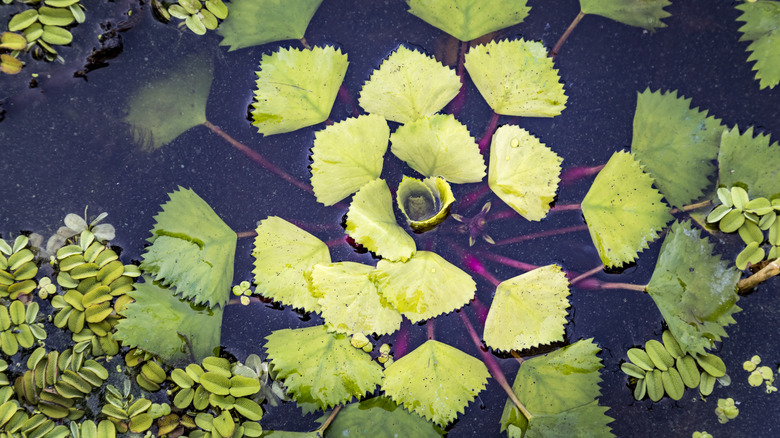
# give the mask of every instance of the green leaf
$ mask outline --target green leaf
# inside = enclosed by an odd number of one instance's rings
[[[345,334],[362,333],[366,335],[374,334],[378,335],[391,334],[400,328],[402,316],[396,309],[383,301],[369,275],[375,267],[352,262],[340,262],[327,265],[319,264],[314,266],[311,273],[312,286],[315,296],[319,297],[319,301],[322,311],[322,316],[329,328],[333,328],[336,332]]]
[[[736,8],[743,13],[736,20],[746,23],[739,30],[742,34],[739,41],[752,41],[746,50],[751,52],[747,62],[757,61],[753,68],[756,72],[756,79],[760,81],[760,89],[768,87],[773,88],[780,82],[780,54],[777,49],[780,44],[780,37],[777,30],[780,25],[780,2],[762,0],[753,2],[749,1],[737,5]]]
[[[481,181],[485,174],[485,167],[484,160],[474,139],[469,133],[465,125],[456,120],[453,115],[438,114],[428,117],[424,117],[401,126],[390,136],[391,144],[391,152],[425,177],[440,176],[453,183],[469,183]]]
[[[442,2],[434,0],[408,0],[409,12],[436,27],[462,41],[470,41],[484,35],[522,22],[528,15],[530,8],[526,6],[527,0],[458,0],[447,2]]]
[[[604,413],[609,409],[598,404],[600,376],[599,371],[603,366],[597,355],[600,349],[592,340],[582,340],[542,356],[538,356],[523,362],[512,387],[514,392],[533,417],[529,422],[510,400],[507,400],[501,419],[501,431],[515,427],[520,429],[520,434],[513,436],[535,437],[614,437],[607,424],[614,420]]]
[[[457,95],[461,86],[460,80],[453,69],[446,67],[436,60],[417,51],[401,46],[391,54],[371,76],[360,92],[359,105],[368,112],[381,115],[387,119],[401,123],[407,123],[417,119],[435,114]]]
[[[312,17],[323,0],[231,0],[229,4],[230,13],[220,25],[216,32],[224,38],[219,45],[230,46],[229,51],[282,40],[303,38],[306,29]]]
[[[563,340],[567,314],[569,289],[566,276],[558,265],[548,265],[504,281],[497,286],[485,324],[483,339],[489,347],[502,351],[522,350]]]
[[[298,403],[313,403],[323,410],[338,404],[346,403],[354,397],[361,399],[365,394],[373,391],[382,379],[382,368],[366,353],[352,346],[348,337],[342,334],[328,333],[324,326],[316,326],[306,328],[277,330],[267,337],[265,347],[274,370]]]
[[[379,396],[354,403],[350,403],[340,410],[337,416],[325,431],[324,438],[359,436],[379,438],[414,437],[425,438],[436,438],[444,435],[445,431],[419,416],[400,407],[390,399],[384,396]],[[325,416],[318,421],[324,422],[328,416]]]
[[[474,47],[465,55],[465,66],[476,87],[492,109],[498,114],[531,117],[553,117],[561,113],[567,101],[560,79],[546,50],[540,42],[521,40],[492,42]]]
[[[186,57],[181,63],[172,64],[170,68],[154,69],[154,77],[141,81],[142,85],[132,95],[128,104],[129,109],[124,121],[131,125],[135,141],[145,150],[157,149],[169,143],[186,131],[207,121],[205,113],[206,104],[213,77],[213,67],[211,59],[201,55],[196,54]]]
[[[346,224],[346,233],[357,242],[376,254],[391,260],[408,260],[416,251],[415,241],[397,224],[392,206],[392,197],[385,181],[381,179],[377,179],[364,185],[354,196],[347,213]]]
[[[724,130],[721,140],[718,158],[719,164],[719,184],[730,188],[738,183],[746,185],[750,198],[764,197],[771,198],[780,195],[780,148],[776,141],[770,146],[770,137],[766,134],[759,134],[753,137],[753,127],[748,128],[743,134],[739,135],[739,130],[736,125],[732,130]]]
[[[449,214],[450,206],[455,200],[450,185],[445,179],[438,177],[432,177],[421,180],[404,176],[397,190],[396,201],[407,222],[414,231],[421,232],[430,230],[446,219]]]
[[[485,365],[479,360],[455,348],[435,340],[429,340],[386,368],[382,388],[389,397],[399,404],[403,404],[406,409],[430,420],[443,427],[455,419],[486,385],[489,374]]]
[[[582,212],[587,223],[591,237],[605,266],[618,267],[635,259],[638,252],[647,247],[647,243],[655,239],[658,233],[672,218],[660,194],[652,186],[652,178],[642,171],[642,166],[627,152],[621,151],[615,153],[597,176],[582,203]]]
[[[328,46],[302,50],[281,48],[273,54],[264,54],[261,59],[251,112],[254,124],[263,135],[269,135],[289,132],[325,121],[329,116],[340,86],[346,73],[348,65],[347,55],[338,50]]]
[[[491,190],[518,213],[528,220],[538,221],[545,217],[550,208],[550,203],[554,200],[560,177],[562,159],[527,131],[514,125],[504,125],[497,129],[492,139],[490,151],[490,168],[488,180]]]
[[[746,268],[748,263],[755,264],[763,260],[765,253],[763,249],[759,247],[759,242],[754,241],[747,244],[746,248],[737,255],[735,263],[738,269],[742,270]]]
[[[145,283],[135,283],[135,290],[127,294],[135,300],[128,304],[122,314],[124,318],[118,321],[114,338],[122,342],[125,347],[136,347],[158,356],[168,364],[185,364],[192,360],[199,363],[203,358],[213,355],[220,344],[220,338],[223,307],[210,308],[195,305],[190,301],[175,296],[173,291],[166,288],[146,277]]]
[[[384,155],[387,149],[390,133],[386,120],[380,116],[371,114],[349,119],[329,126],[315,134],[314,145],[312,149],[311,182],[317,200],[327,206],[335,204],[355,192],[361,187],[379,177],[383,166]]]
[[[599,15],[629,25],[644,28],[650,31],[667,26],[660,20],[672,15],[662,9],[672,3],[668,0],[580,0],[581,9],[583,13]]]
[[[671,332],[683,351],[691,354],[702,353],[726,335],[724,327],[735,322],[732,315],[740,310],[736,303],[738,299],[736,285],[740,275],[717,255],[712,255],[713,247],[706,238],[700,238],[700,230],[691,228],[690,222],[675,222],[665,239],[654,272],[646,289],[660,310]]]
[[[441,314],[453,311],[467,304],[475,296],[476,284],[468,274],[435,253],[426,251],[418,251],[408,262],[393,262],[381,259],[371,276],[383,298],[398,309],[402,314],[415,323],[432,318]]]
[[[207,303],[209,307],[222,306],[227,303],[232,284],[237,234],[220,219],[207,203],[190,189],[180,188],[170,194],[170,200],[162,206],[162,211],[155,217],[156,223],[152,230],[152,237],[147,240],[153,244],[144,253],[140,268],[165,285],[176,287],[178,293],[185,298],[192,298],[195,304]]]
[[[327,245],[316,237],[279,217],[271,216],[261,222],[258,226],[252,254],[255,259],[253,272],[258,293],[287,305],[311,312],[319,312],[320,308],[317,297],[313,297],[309,277],[313,266],[319,263],[330,264],[331,258]]]
[[[44,25],[63,26],[67,26],[74,22],[74,17],[70,10],[65,8],[55,8],[43,6],[38,9],[38,21]]]
[[[633,123],[633,134],[631,150],[654,180],[657,187],[672,206],[681,207],[702,196],[702,192],[709,184],[709,178],[715,169],[711,162],[717,157],[721,135],[723,130],[718,119],[707,117],[707,112],[689,108],[691,99],[677,97],[677,90],[663,94],[659,91],[652,92],[648,89],[638,95],[637,105]]]

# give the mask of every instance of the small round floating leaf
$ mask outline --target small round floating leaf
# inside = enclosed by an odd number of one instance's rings
[[[34,278],[37,274],[38,268],[34,262],[26,262],[14,272],[14,277],[16,281],[28,280]]]
[[[747,267],[748,263],[755,264],[759,262],[764,259],[765,254],[764,249],[759,247],[759,242],[753,241],[748,243],[745,249],[744,249],[737,255],[735,263],[736,267],[741,270]]]
[[[206,408],[209,404],[209,397],[210,393],[202,386],[198,386],[195,391],[192,402],[193,406],[196,410],[202,410]]]
[[[186,374],[196,383],[200,383],[200,377],[204,372],[203,368],[199,365],[195,364],[189,364],[185,369]]]
[[[70,10],[65,8],[55,8],[43,6],[38,9],[38,21],[44,25],[67,26],[74,22],[74,17]]]
[[[23,348],[30,348],[34,344],[35,340],[29,325],[23,324],[18,326],[18,331],[15,335],[19,344]]]
[[[680,347],[676,340],[672,334],[670,330],[664,330],[662,335],[663,345],[672,357],[678,358],[684,355],[684,353]]]
[[[31,293],[36,287],[35,281],[31,280],[23,280],[25,281],[18,282],[8,287],[8,293],[12,299],[16,299],[20,295],[25,295]]]
[[[263,411],[260,405],[253,401],[247,398],[237,398],[235,402],[234,409],[242,416],[247,419],[251,421],[259,421],[263,415]]]
[[[728,188],[724,187],[720,187],[717,191],[717,196],[723,205],[729,208],[733,207],[733,204],[731,196],[731,192]]]
[[[101,407],[101,412],[107,416],[110,417],[122,420],[126,420],[129,419],[126,412],[120,408],[111,404],[106,404]]]
[[[86,322],[91,323],[96,323],[100,322],[104,320],[113,312],[113,308],[110,302],[102,302],[102,303],[93,305],[89,307],[85,310],[85,318]]]
[[[736,210],[743,211],[745,207],[749,201],[749,197],[747,191],[741,187],[737,186],[733,186],[731,189],[731,196],[734,207]]]
[[[187,387],[182,389],[178,391],[173,401],[174,405],[179,409],[186,410],[192,402],[194,397],[195,391],[191,387]]]
[[[150,392],[156,392],[160,390],[160,385],[156,383],[151,381],[142,374],[138,374],[136,377],[136,381],[140,387]]]
[[[219,395],[228,395],[230,392],[230,380],[222,375],[215,372],[209,371],[200,376],[200,384],[209,392]]]
[[[638,366],[629,362],[624,362],[626,363],[621,364],[621,370],[628,375],[640,379],[645,379],[646,371]]]
[[[73,38],[72,34],[67,30],[63,28],[57,26],[49,25],[43,25],[43,33],[41,37],[45,42],[50,44],[57,45],[66,45],[71,43]]]
[[[159,384],[165,381],[167,377],[165,371],[154,361],[146,361],[142,367],[141,371],[144,376],[152,382]]]
[[[646,342],[645,346],[645,350],[655,366],[662,371],[667,371],[667,369],[674,366],[674,360],[664,346],[658,340],[651,339]]]
[[[129,426],[130,430],[135,433],[141,433],[147,430],[151,427],[153,423],[153,418],[148,413],[143,413],[130,419]]]
[[[170,378],[181,388],[189,388],[193,386],[195,382],[193,380],[183,369],[177,368],[171,372]]]
[[[198,35],[204,35],[207,31],[206,27],[198,15],[190,15],[186,17],[185,22],[186,26],[194,33]]]
[[[152,405],[151,401],[145,398],[140,398],[131,405],[127,410],[128,415],[132,418],[142,413],[147,411]]]
[[[755,243],[759,244],[764,241],[764,236],[759,226],[754,223],[750,221],[746,221],[738,230],[739,235],[745,244],[748,245],[751,243]]]
[[[201,361],[203,368],[207,371],[213,371],[218,373],[224,376],[229,378],[231,374],[230,372],[231,366],[230,362],[225,358],[214,356],[210,356],[205,358]]]
[[[81,5],[77,4],[72,4],[68,6],[68,8],[73,15],[76,22],[79,23],[84,23],[86,19],[86,14],[85,16],[84,10]]]
[[[234,431],[235,427],[235,423],[228,411],[224,410],[220,415],[214,418],[213,423],[213,428],[220,436],[225,437],[229,437],[233,436]]]
[[[8,31],[15,32],[23,30],[27,28],[38,20],[38,11],[35,9],[29,9],[17,14],[12,17],[8,24]]]
[[[22,35],[11,32],[3,32],[0,36],[0,49],[17,50],[24,50],[27,46],[27,42],[26,38]]]
[[[9,314],[11,321],[14,325],[19,325],[25,322],[26,311],[25,306],[21,301],[14,300],[9,308]]]
[[[78,266],[74,267],[70,272],[71,277],[75,280],[81,280],[86,278],[95,277],[99,271],[97,264],[93,263],[83,263]]]
[[[729,207],[723,204],[720,204],[713,209],[708,215],[706,219],[707,223],[716,223],[720,221],[726,214],[732,211],[732,207]]]
[[[121,276],[124,272],[124,266],[119,260],[115,260],[108,263],[101,268],[99,270],[96,277],[97,280],[105,285],[111,284],[115,280]]]
[[[69,409],[63,406],[54,403],[43,401],[38,401],[37,408],[45,415],[53,419],[61,419],[67,417],[69,413]]]
[[[33,260],[34,259],[34,255],[30,250],[25,248],[13,254],[9,257],[7,262],[8,268],[12,271],[16,270],[24,264]]]
[[[260,391],[261,387],[260,382],[255,378],[250,378],[242,376],[234,376],[230,378],[230,395],[238,398],[252,395]]]
[[[678,371],[673,367],[668,370],[661,373],[664,390],[673,400],[680,400],[684,394],[685,386]]]
[[[632,348],[628,350],[627,355],[630,361],[641,368],[647,371],[652,371],[655,367],[653,362],[645,351],[639,348]]]
[[[760,216],[767,214],[773,210],[771,203],[768,199],[763,197],[759,197],[751,200],[745,204],[744,208],[746,211],[754,213]]]
[[[699,388],[700,392],[703,396],[707,396],[711,394],[714,388],[714,385],[717,379],[717,378],[706,372],[702,372],[700,378],[700,384]]]
[[[685,385],[690,388],[694,388],[698,386],[700,381],[700,374],[699,369],[694,358],[688,355],[676,358],[676,367]]]
[[[768,230],[773,224],[777,218],[777,214],[773,211],[769,213],[762,216],[759,222],[759,228],[762,230]]]
[[[212,13],[207,10],[202,9],[197,15],[207,30],[214,30],[218,27],[219,23],[216,17]]]
[[[705,371],[712,376],[716,378],[724,376],[726,373],[726,367],[723,361],[719,357],[712,354],[697,354],[695,357],[699,365]]]
[[[206,0],[205,3],[206,8],[218,19],[223,20],[228,16],[228,9],[226,5],[220,0]]]
[[[647,393],[652,401],[657,402],[663,397],[664,393],[664,389],[662,377],[662,371],[655,369],[647,374],[645,379],[647,383]]]

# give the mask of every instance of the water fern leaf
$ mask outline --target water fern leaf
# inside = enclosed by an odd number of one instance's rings
[[[145,282],[135,284],[135,290],[128,293],[133,300],[121,313],[123,317],[117,324],[114,337],[125,346],[131,348],[137,347],[157,356],[170,365],[183,364],[194,362],[199,363],[204,358],[212,355],[219,346],[223,311],[224,307],[209,308],[195,305],[190,301],[176,296],[174,292],[145,277]]]
[[[567,101],[560,78],[544,46],[539,42],[521,40],[492,42],[472,48],[465,56],[465,66],[476,87],[496,114],[531,117],[553,117],[561,113]]]
[[[424,117],[401,126],[390,136],[391,144],[391,152],[425,177],[439,176],[453,183],[471,183],[481,181],[485,174],[485,168],[484,159],[474,138],[470,135],[466,126],[455,119],[453,115],[438,114],[428,117]]]
[[[587,223],[590,235],[604,265],[611,267],[619,267],[636,259],[638,252],[648,247],[647,243],[657,238],[657,232],[673,219],[667,205],[663,202],[661,194],[652,187],[652,178],[642,171],[642,167],[629,153],[622,151],[615,153],[597,176],[581,204],[583,215]]]
[[[774,88],[780,81],[780,51],[776,50],[780,42],[780,36],[777,31],[780,26],[780,2],[774,1],[761,0],[741,3],[735,7],[743,13],[736,20],[746,23],[739,30],[742,34],[740,41],[752,41],[746,50],[752,53],[748,57],[748,62],[756,61],[753,68],[756,72],[756,79],[760,81],[760,88]]]
[[[309,277],[314,264],[330,264],[331,258],[327,245],[316,237],[279,217],[271,216],[261,222],[258,226],[252,254],[255,260],[253,272],[258,293],[287,305],[310,312],[320,312],[320,306],[317,298],[313,295]]]
[[[387,396],[410,411],[428,419],[443,427],[453,421],[486,385],[489,374],[485,365],[479,360],[453,347],[435,340],[429,340],[411,352],[397,360],[385,369],[385,374],[382,384],[382,388]]]
[[[654,300],[676,340],[684,351],[692,354],[703,353],[723,337],[727,335],[724,329],[727,325],[735,323],[732,315],[741,309],[736,305],[738,298],[736,291],[740,273],[717,255],[713,255],[713,245],[705,238],[700,238],[700,230],[692,228],[689,222],[675,222],[665,239],[654,271],[647,288],[648,293]]]
[[[237,238],[237,234],[221,220],[206,202],[191,190],[180,187],[170,195],[170,200],[162,205],[162,211],[155,217],[156,223],[151,231],[152,235],[148,240],[151,244],[143,255],[140,268],[153,276],[164,285],[175,287],[178,293],[184,297],[192,299],[195,304],[207,303],[209,307],[222,306],[227,303],[232,284],[234,269],[233,265]]]
[[[339,437],[362,436],[376,438],[417,437],[422,438],[438,438],[444,435],[445,431],[418,415],[402,408],[386,396],[379,396],[349,404],[344,407],[325,431],[325,437]],[[327,415],[318,421],[322,422],[326,421]]]
[[[321,410],[350,401],[354,397],[361,400],[367,393],[373,392],[382,379],[383,372],[381,366],[371,359],[370,355],[352,346],[349,337],[343,334],[329,333],[323,325],[305,328],[277,330],[266,337],[265,349],[278,378],[282,380],[294,399],[300,403],[313,403]]]
[[[527,131],[514,125],[504,125],[497,129],[492,139],[490,151],[490,160],[488,181],[491,189],[494,193],[527,220],[538,221],[546,216],[550,208],[550,203],[554,200],[560,178],[562,159]]]
[[[489,347],[502,351],[522,350],[562,340],[565,333],[564,327],[566,323],[569,290],[566,276],[558,265],[547,265],[504,281],[498,285],[486,320],[483,339]]]
[[[580,0],[581,11],[586,14],[593,14],[602,16],[631,26],[640,27],[651,31],[657,28],[662,28],[667,26],[660,20],[671,15],[670,13],[666,12],[663,8],[671,4],[670,0]]]
[[[393,208],[392,196],[388,187],[384,180],[377,179],[364,185],[354,196],[347,213],[346,224],[346,233],[358,243],[362,245],[372,252],[390,260],[407,260],[416,252],[416,246],[412,237],[397,224]]]
[[[321,264],[314,266],[311,273],[311,280],[314,295],[319,298],[322,316],[328,328],[340,333],[348,334],[361,333],[367,335],[378,335],[391,334],[400,328],[402,316],[396,309],[382,300],[369,274],[374,271],[375,267],[353,262],[340,262],[327,265]]]
[[[383,298],[410,320],[415,323],[458,309],[466,304],[474,297],[476,285],[471,276],[435,253],[426,251],[418,251],[408,262],[393,262],[386,260],[380,260],[371,276]]]
[[[335,204],[355,192],[365,184],[379,177],[383,166],[383,158],[388,146],[390,133],[386,120],[380,116],[372,114],[349,119],[329,126],[315,134],[314,147],[312,148],[311,183],[317,200],[327,206]]]
[[[711,162],[716,158],[723,128],[718,120],[711,116],[707,118],[707,112],[689,108],[691,99],[677,96],[677,91],[663,93],[659,91],[652,92],[648,89],[638,95],[636,110],[633,123],[633,134],[631,150],[639,161],[645,165],[645,170],[653,177],[655,184],[670,204],[675,207],[681,207],[702,196],[702,192],[709,184],[709,177],[714,173],[714,167]]]
[[[289,132],[323,122],[328,118],[348,66],[347,56],[338,49],[328,46],[300,50],[282,48],[271,54],[264,54],[261,60],[251,113],[254,125],[261,134],[268,135]]]
[[[404,123],[435,114],[457,95],[461,86],[460,80],[453,69],[446,67],[436,60],[417,51],[401,46],[391,54],[371,76],[360,92],[359,105],[368,112],[381,115],[388,120]]]
[[[533,417],[528,421],[511,401],[507,400],[500,422],[502,431],[509,430],[510,436],[539,438],[546,437],[566,437],[583,436],[600,438],[614,436],[607,425],[614,420],[605,414],[608,408],[598,405],[598,398],[601,394],[599,386],[601,379],[599,371],[603,366],[597,354],[601,349],[590,339],[582,340],[542,356],[538,356],[523,362],[518,372],[512,388],[520,401]]]
[[[750,198],[764,197],[771,198],[780,195],[780,149],[777,142],[770,144],[770,138],[768,134],[758,134],[754,137],[753,127],[748,128],[742,135],[736,125],[732,130],[725,130],[722,134],[718,158],[719,166],[719,184],[729,188],[738,183],[746,185]]]
[[[223,38],[219,45],[230,46],[229,51],[277,41],[303,38],[306,29],[312,17],[323,0],[230,0],[229,14],[216,30]]]
[[[203,54],[193,54],[183,59],[181,63],[173,64],[168,68],[154,69],[154,78],[141,82],[142,84],[131,96],[128,102],[128,110],[124,120],[131,128],[135,142],[145,150],[155,150],[171,142],[184,132],[207,121],[205,109],[213,77],[213,61]]]
[[[522,22],[528,15],[530,8],[526,6],[527,0],[456,0],[444,3],[436,0],[408,0],[409,12],[436,27],[462,41],[470,41],[484,35]]]

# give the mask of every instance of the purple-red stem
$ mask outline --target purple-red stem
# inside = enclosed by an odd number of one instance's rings
[[[342,84],[338,91],[337,98],[344,104],[352,108],[352,115],[357,118],[360,114],[357,106],[354,102],[348,90]]]
[[[497,363],[493,357],[482,344],[482,343],[464,311],[458,312],[470,336],[482,356],[483,361],[487,367],[490,373],[504,390],[515,405],[529,421],[533,417],[517,397]]]
[[[202,123],[215,133],[220,136],[246,155],[249,158],[265,169],[277,175],[286,181],[307,192],[313,193],[312,187],[304,183],[283,170],[268,160],[262,155],[236,140],[222,130],[217,126],[208,121]]]
[[[561,185],[566,185],[574,182],[578,180],[598,173],[606,165],[599,165],[588,167],[580,166],[569,169],[564,172],[561,177]]]
[[[469,46],[468,42],[460,42],[457,71],[461,84],[458,94],[455,97],[449,104],[448,111],[456,118],[461,111],[465,104],[466,94],[466,89],[464,71],[465,54]]]
[[[463,196],[459,202],[460,206],[463,210],[467,209],[477,202],[490,192],[490,188],[488,184],[481,185],[475,190]]]
[[[561,228],[535,233],[519,236],[498,241],[494,244],[497,246],[511,244],[539,238],[546,237],[574,232],[583,231],[588,229],[587,225],[574,226]]]
[[[538,266],[518,261],[507,257],[492,253],[482,251],[478,251],[479,255],[484,258],[507,266],[525,271],[530,271],[538,268]]]
[[[435,339],[435,320],[436,319],[432,318],[426,322],[427,328],[427,340],[431,340]]]
[[[497,126],[499,118],[499,115],[493,111],[488,127],[482,137],[478,142],[480,151],[484,156],[487,152],[487,148],[490,143]]]
[[[604,265],[600,265],[570,280],[570,284],[574,285],[575,284],[584,280],[598,273],[603,271]]]
[[[581,210],[581,204],[577,203],[578,204],[561,204],[553,206],[550,210],[550,212],[572,211],[576,211]]]
[[[585,15],[582,11],[580,11],[553,48],[550,53],[550,57],[554,59],[559,52],[562,45],[568,38],[574,29]]]
[[[501,283],[494,276],[487,271],[481,261],[472,255],[467,254],[463,256],[464,264],[468,269],[476,274],[481,276],[486,279],[495,286],[497,286]]]

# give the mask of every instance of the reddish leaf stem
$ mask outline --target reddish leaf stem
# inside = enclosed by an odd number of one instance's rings
[[[573,211],[580,211],[581,209],[581,204],[577,203],[578,204],[560,204],[553,206],[550,210],[550,212]]]
[[[604,266],[602,264],[574,278],[574,279],[570,280],[570,284],[573,285],[594,275],[598,273],[603,271]]]
[[[463,196],[459,202],[459,207],[463,209],[462,211],[467,209],[476,203],[491,191],[488,184],[481,184],[479,188]]]
[[[480,151],[484,156],[487,152],[487,148],[490,143],[497,126],[499,118],[499,115],[493,111],[488,127],[482,137],[478,142]]]
[[[485,363],[490,373],[504,390],[515,405],[529,421],[533,416],[525,407],[517,397],[497,363],[493,357],[482,344],[482,343],[464,311],[458,312],[470,336],[480,352]]]
[[[530,271],[534,269],[538,268],[538,266],[522,262],[503,256],[489,252],[479,251],[478,254],[484,258],[510,267],[519,269],[525,271]]]
[[[599,166],[585,167],[580,166],[572,168],[567,170],[562,174],[561,179],[561,184],[566,185],[599,172],[606,165],[597,165]]]
[[[215,133],[220,136],[246,155],[250,159],[258,164],[265,169],[275,174],[283,179],[299,188],[313,194],[312,187],[302,182],[269,161],[262,155],[236,140],[218,127],[207,120],[203,124]]]
[[[435,338],[435,318],[431,318],[426,322],[427,328],[427,339],[430,340],[434,340]]]
[[[469,45],[467,42],[460,42],[457,71],[461,85],[458,93],[448,106],[448,111],[456,117],[458,116],[465,104],[466,94],[466,89],[464,71],[465,53],[467,52]]]
[[[587,225],[579,225],[577,226],[565,227],[551,230],[514,237],[498,241],[494,244],[497,246],[517,243],[529,240],[574,232],[583,231],[588,229]]]
[[[550,57],[555,58],[559,52],[563,44],[568,38],[574,29],[585,15],[581,10],[578,14],[555,45],[550,53]]]

